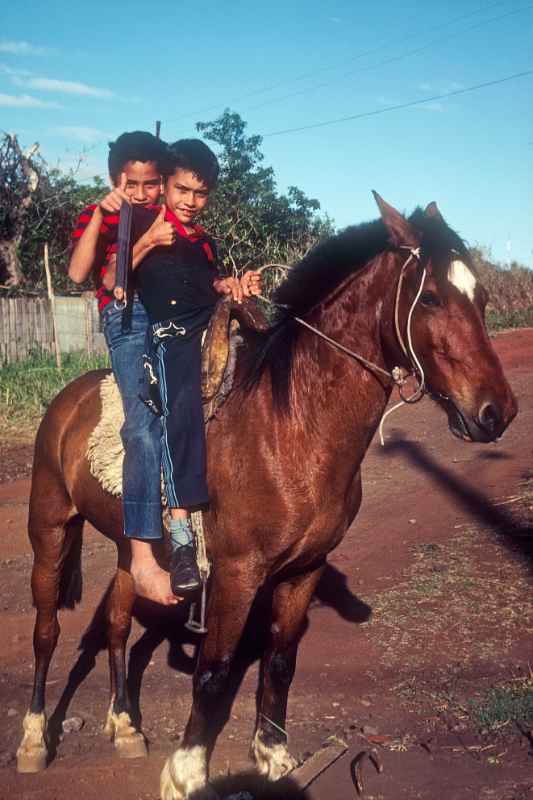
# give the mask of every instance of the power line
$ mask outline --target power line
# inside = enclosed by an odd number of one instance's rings
[[[335,124],[360,119],[407,108],[463,94],[484,88],[500,84],[526,76],[533,75],[533,69],[531,69],[495,80],[486,82],[421,99],[410,101],[404,103],[370,111],[297,127],[285,129],[263,134],[263,138],[265,138],[310,130]]]
[[[316,75],[314,70],[301,74],[287,81],[282,81],[255,89],[223,104],[224,107],[233,106],[245,99],[277,89]],[[386,40],[381,45],[365,50],[338,64],[326,66],[321,65],[320,70],[323,73],[337,70],[366,56],[371,55],[398,41],[398,34]],[[428,32],[441,30],[470,17],[490,11],[499,6],[505,4],[505,0],[499,0],[490,5],[479,8],[435,26],[430,27]],[[202,113],[220,109],[223,105],[217,104],[201,108],[172,119],[165,120],[166,124],[179,120],[187,119]],[[275,98],[265,102],[264,105],[290,98],[298,94],[329,85],[329,82],[320,84],[280,98]],[[376,64],[357,71],[363,71],[380,66],[418,52],[418,49]],[[261,104],[244,110],[254,110],[264,106]],[[495,18],[478,23],[482,25],[491,21]],[[453,34],[454,36],[464,32],[460,31]],[[516,13],[516,10],[507,13],[509,14]],[[431,43],[422,48],[431,47]],[[501,16],[494,19],[501,19]]]
[[[443,38],[435,39],[424,45],[380,61],[375,64],[364,67],[346,73],[341,77],[346,78],[362,72],[371,71],[382,66],[396,62],[413,55],[416,55],[459,35],[467,33],[488,23],[499,21],[505,18],[533,8],[533,4],[507,12],[505,14],[485,20],[467,28],[455,32]],[[280,97],[267,100],[260,104],[243,109],[243,111],[255,111],[270,105],[300,96],[316,90],[330,86],[333,81],[326,81],[310,86]]]

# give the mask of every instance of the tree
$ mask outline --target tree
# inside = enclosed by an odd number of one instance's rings
[[[214,122],[199,122],[196,127],[202,137],[215,144],[221,168],[218,188],[214,194],[205,217],[206,227],[215,237],[219,246],[219,256],[226,269],[238,275],[248,268],[270,262],[289,264],[301,257],[322,238],[333,233],[331,221],[326,217],[319,216],[320,203],[315,199],[308,198],[303,191],[292,185],[285,196],[277,192],[273,168],[263,166],[264,157],[261,148],[262,139],[259,135],[246,136],[246,124],[238,114],[227,110]]]
[[[77,216],[88,203],[102,196],[106,190],[104,181],[100,178],[94,178],[92,184],[80,184],[76,179],[76,169],[65,174],[56,169],[50,169],[43,158],[39,156],[37,143],[25,153],[21,148],[15,135],[5,134],[0,141],[0,285],[10,291],[21,288],[42,291],[46,290],[43,272],[43,249],[45,241],[49,243],[51,265],[54,271],[54,284],[56,289],[71,288],[66,273],[70,249],[70,236]]]
[[[18,286],[23,280],[23,273],[19,255],[19,249],[25,230],[27,217],[39,184],[39,173],[36,167],[35,158],[39,145],[35,143],[26,154],[21,149],[16,136],[5,133],[0,146],[0,283],[8,287]]]

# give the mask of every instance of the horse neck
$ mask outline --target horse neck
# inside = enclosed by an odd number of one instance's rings
[[[300,334],[295,350],[292,377],[291,404],[304,425],[308,425],[311,419],[317,428],[323,429],[324,418],[331,419],[334,408],[343,418],[337,421],[339,434],[352,435],[363,428],[373,432],[378,424],[392,389],[385,376],[378,377],[354,358],[344,353],[312,332],[304,329]],[[380,367],[388,369],[387,341],[383,334],[393,316],[395,283],[390,281],[389,259],[395,258],[390,254],[381,254],[359,272],[349,278],[324,302],[305,317],[306,321],[331,338]]]

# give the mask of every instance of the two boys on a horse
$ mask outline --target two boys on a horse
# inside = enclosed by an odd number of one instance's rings
[[[200,140],[182,140],[169,147],[147,132],[125,133],[110,145],[108,164],[113,190],[98,203],[83,210],[74,232],[69,277],[79,284],[93,274],[105,338],[110,352],[112,368],[122,396],[125,420],[121,433],[124,446],[123,487],[124,534],[131,540],[131,571],[137,594],[166,605],[177,603],[179,597],[198,589],[199,579],[189,511],[208,502],[205,443],[200,378],[202,336],[219,296],[228,294],[237,300],[260,292],[260,274],[250,271],[240,279],[218,275],[215,242],[196,222],[218,180],[219,165],[213,152]],[[113,295],[119,214],[124,201],[134,206],[132,265],[136,280],[127,320]],[[170,575],[157,564],[152,548],[153,542],[162,538],[160,473],[162,466],[170,513],[171,562]],[[142,356],[151,350],[158,375],[163,415],[155,416],[141,399],[143,380]]]

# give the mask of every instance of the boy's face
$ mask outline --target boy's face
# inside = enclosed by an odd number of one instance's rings
[[[191,225],[208,203],[210,188],[193,172],[178,168],[173,175],[166,180],[165,189],[165,201],[167,206],[184,226]]]
[[[162,182],[161,177],[154,162],[128,161],[123,166],[121,175],[118,176],[118,184],[114,185],[119,185],[123,175],[125,175],[125,192],[134,204],[140,204],[142,205],[158,203],[162,192]]]

